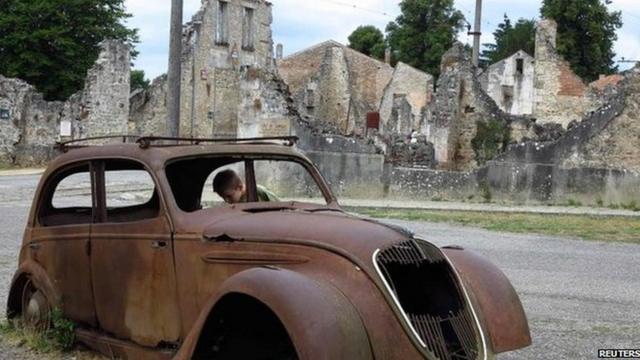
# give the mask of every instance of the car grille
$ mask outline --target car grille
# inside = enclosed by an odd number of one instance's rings
[[[477,338],[473,318],[463,298],[462,292],[448,263],[438,248],[426,242],[409,240],[378,251],[374,257],[377,268],[414,334],[418,337],[422,345],[438,359],[475,359],[478,354]]]

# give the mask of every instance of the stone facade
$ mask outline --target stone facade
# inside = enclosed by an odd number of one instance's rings
[[[480,81],[484,89],[487,93],[497,104],[501,110],[513,115],[533,115],[534,100],[535,59],[524,51],[519,51],[511,56],[490,66],[480,77]]]
[[[383,129],[383,133],[392,134],[409,134],[414,131],[424,132],[426,129],[426,124],[423,117],[424,111],[431,102],[434,90],[434,80],[432,76],[403,63],[398,63],[395,68],[392,79],[385,89],[380,108],[380,116],[382,120]]]
[[[277,61],[279,73],[289,87],[299,112],[304,116],[315,119],[319,124],[345,135],[363,135],[366,131],[367,113],[380,112],[380,134],[410,134],[412,129],[419,130],[423,122],[422,116],[424,109],[431,99],[433,91],[433,78],[429,75],[400,62],[395,69],[388,64],[369,57],[334,41],[327,41]]]
[[[268,92],[274,71],[273,46],[271,28],[272,18],[270,2],[262,0],[228,0],[204,0],[200,10],[185,28],[183,39],[181,106],[180,134],[184,136],[203,137],[234,137],[250,134],[258,135],[267,134],[289,135],[291,126],[291,119],[281,112],[283,99],[274,99]]]

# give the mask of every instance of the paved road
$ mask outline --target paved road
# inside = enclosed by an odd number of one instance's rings
[[[496,233],[468,227],[416,222],[391,221],[412,229],[437,245],[457,244],[485,255],[499,266],[511,280],[521,297],[530,321],[534,344],[527,349],[499,356],[500,360],[507,359],[595,359],[597,348],[640,348],[640,245],[599,243],[557,238]],[[32,191],[37,182],[37,176],[22,176],[0,177],[0,287],[0,301],[5,304],[10,278],[15,270],[18,248],[31,201]],[[24,359],[41,358],[28,352],[9,347],[0,339],[0,358]]]

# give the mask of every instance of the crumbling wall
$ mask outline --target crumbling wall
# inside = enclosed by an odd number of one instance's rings
[[[470,55],[458,41],[442,58],[441,74],[438,80],[435,98],[430,110],[428,129],[428,141],[434,144],[436,160],[441,168],[453,170],[466,170],[476,167],[479,163],[490,159],[492,155],[485,151],[484,145],[495,146],[494,153],[500,152],[508,139],[498,139],[494,142],[490,139],[477,139],[478,123],[488,124],[493,128],[497,128],[506,132],[510,120],[507,115],[502,112],[495,103],[483,90],[475,74],[476,69],[471,62]]]
[[[77,123],[76,132],[72,135],[76,138],[94,137],[98,136],[127,134],[128,128],[130,81],[130,49],[128,45],[116,40],[106,40],[100,43],[101,50],[100,54],[94,65],[88,70],[84,89],[81,94],[80,104],[82,115]]]
[[[273,62],[271,25],[272,21],[271,4],[265,0],[247,1],[233,0],[224,2],[209,0],[204,0],[200,10],[186,26],[183,35],[182,75],[180,133],[185,136],[206,137],[236,137],[241,130],[239,120],[254,122],[260,121],[261,112],[243,112],[244,116],[255,116],[259,118],[245,119],[238,116],[241,109],[246,109],[243,89],[262,86],[257,82],[268,81],[269,76],[265,79],[257,79],[253,76],[245,77],[246,74],[263,74],[275,70]],[[243,82],[248,79],[248,84]]]
[[[423,129],[422,117],[423,111],[430,102],[433,96],[434,80],[432,76],[403,63],[398,63],[394,71],[392,79],[386,87],[380,106],[380,116],[383,127],[383,133],[409,134],[414,130],[418,131]]]
[[[57,140],[117,134],[127,134],[128,130],[127,121],[129,113],[130,61],[128,46],[116,41],[107,40],[100,43],[101,51],[98,59],[88,73],[84,89],[73,95],[65,102],[55,101],[51,102],[45,101],[42,95],[32,86],[18,79],[10,79],[0,76],[0,162],[21,165],[43,164],[56,154],[52,147]]]
[[[542,19],[537,26],[535,44],[536,59],[535,64],[535,80],[534,84],[535,98],[533,115],[539,124],[552,122],[561,124],[566,128],[572,121],[580,121],[585,115],[599,107],[601,103],[596,101],[592,103],[593,98],[589,97],[587,85],[571,70],[570,64],[559,55],[556,48],[557,26],[555,21],[547,19]]]
[[[533,115],[534,95],[535,59],[524,51],[520,50],[511,56],[492,65],[479,77],[483,88],[504,112],[513,115]]]
[[[393,77],[394,70],[390,65],[367,56],[334,41],[327,41],[277,61],[279,73],[289,87],[300,114],[318,122],[318,126],[327,126],[336,129],[340,134],[362,136],[365,132],[366,113],[379,111],[385,90]],[[414,98],[416,93],[424,94],[424,86],[408,89],[408,85],[402,89]],[[421,112],[419,107],[416,112]]]
[[[154,80],[147,90],[139,90],[131,94],[130,101],[129,134],[133,135],[156,136],[165,136],[167,124],[167,75],[162,75]]]
[[[577,167],[592,167],[612,169],[623,169],[640,171],[640,67],[637,66],[626,73],[618,91],[624,98],[622,107],[614,102],[612,108],[620,111],[619,115],[608,121],[603,129],[581,143],[575,152],[564,162],[564,166]]]

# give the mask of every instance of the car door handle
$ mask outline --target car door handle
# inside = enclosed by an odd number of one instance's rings
[[[165,241],[154,241],[151,243],[151,247],[154,249],[162,249],[167,247],[168,243]]]

